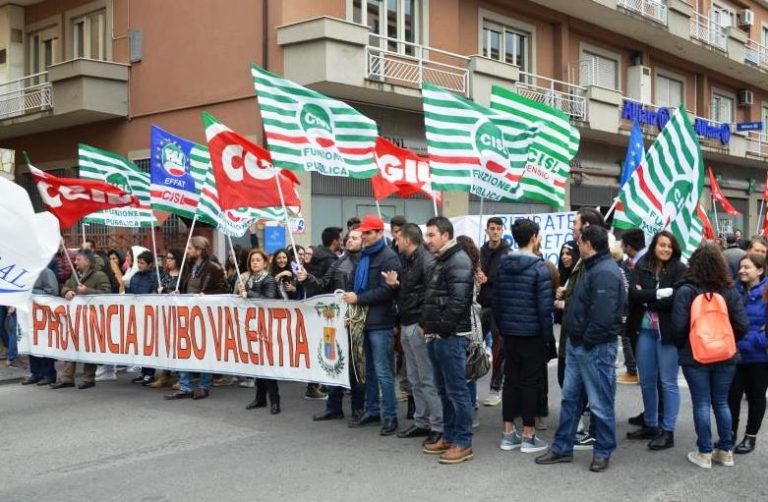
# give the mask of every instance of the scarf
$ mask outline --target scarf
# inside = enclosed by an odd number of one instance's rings
[[[368,276],[371,258],[371,256],[379,252],[384,248],[386,244],[384,239],[381,239],[373,245],[362,250],[360,261],[358,262],[355,274],[353,291],[357,294],[364,292],[368,286]]]

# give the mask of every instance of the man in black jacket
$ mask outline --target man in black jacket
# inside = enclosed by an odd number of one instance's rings
[[[393,329],[395,324],[394,289],[388,286],[383,273],[392,271],[399,272],[401,268],[400,260],[395,252],[387,246],[384,237],[384,222],[374,215],[365,215],[358,230],[362,233],[363,250],[361,257],[352,274],[353,281],[352,291],[345,293],[343,298],[348,304],[368,307],[365,331],[366,391],[366,411],[359,419],[350,422],[350,427],[357,427],[372,423],[383,422],[380,435],[393,435],[398,429],[396,400],[392,364]],[[380,390],[382,399],[380,417],[379,396]]]
[[[311,260],[311,267],[313,275],[317,277],[323,277],[330,267],[337,261],[338,257],[337,253],[341,248],[341,228],[337,227],[327,227],[321,233],[322,246],[316,246]]]
[[[428,348],[434,369],[435,382],[441,399],[443,410],[443,438],[436,443],[425,445],[423,451],[429,454],[440,454],[439,463],[456,464],[473,458],[472,439],[473,404],[470,399],[466,378],[466,356],[469,343],[468,336],[472,331],[471,310],[474,287],[474,272],[470,258],[454,238],[452,222],[444,217],[433,217],[427,223],[426,243],[429,249],[436,256],[434,268],[426,290],[420,324],[429,341]]]
[[[616,447],[615,416],[614,408],[616,388],[615,362],[617,353],[618,339],[622,332],[627,299],[621,272],[610,254],[607,230],[597,225],[592,225],[582,230],[578,243],[584,267],[583,277],[575,287],[565,310],[565,318],[569,331],[566,350],[565,382],[563,387],[560,420],[553,444],[548,452],[535,460],[539,465],[573,461],[573,440],[584,404],[585,392],[590,406],[595,441],[590,471],[601,472],[608,468],[610,456]]]
[[[397,238],[397,247],[401,255],[402,269],[399,279],[395,273],[389,274],[386,282],[393,287],[399,287],[397,299],[401,330],[401,341],[406,361],[407,376],[413,393],[415,407],[414,416],[414,424],[409,428],[397,434],[399,438],[426,437],[422,445],[437,443],[442,436],[443,427],[442,416],[442,405],[434,383],[434,370],[430,359],[424,334],[418,323],[420,319],[426,286],[435,261],[424,246],[422,232],[418,225],[409,223],[400,227]]]

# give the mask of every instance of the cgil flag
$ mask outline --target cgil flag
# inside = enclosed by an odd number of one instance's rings
[[[275,166],[298,171],[313,171],[324,175],[360,178],[369,178],[375,175],[377,170],[374,160],[374,146],[378,133],[376,123],[345,103],[331,98],[271,73],[256,65],[250,65],[269,149]]]
[[[720,203],[726,213],[730,215],[739,216],[741,214],[730,202],[722,191],[711,167],[708,168],[708,173],[710,184],[711,195],[714,203]]]
[[[150,178],[148,174],[143,172],[132,162],[114,153],[80,143],[78,150],[79,158],[79,173],[81,178],[102,181],[121,188],[124,192],[136,196],[139,202],[139,208],[112,209],[92,214],[83,220],[88,223],[94,223],[117,227],[144,227],[157,225],[157,221],[150,208]]]
[[[570,171],[570,163],[577,153],[580,142],[580,135],[577,129],[570,124],[570,118],[562,111],[499,86],[493,86],[491,96],[490,108],[502,114],[496,121],[506,137],[526,138],[526,134],[530,135],[530,143],[524,163],[512,163],[513,177],[519,178],[519,186],[516,192],[516,201],[534,201],[541,202],[556,208],[563,208],[565,204],[565,191]]]
[[[28,163],[29,169],[43,202],[51,213],[59,220],[61,228],[66,229],[71,227],[84,217],[92,213],[108,209],[129,206],[138,207],[139,203],[138,199],[134,196],[113,185],[100,181],[57,177],[36,168]]]
[[[686,259],[702,241],[702,224],[696,214],[703,187],[704,177],[703,161],[699,141],[685,109],[681,106],[674,113],[646,154],[644,160],[620,191],[613,224],[620,229],[641,228],[645,233],[648,242],[660,230],[669,230],[675,235]]]
[[[153,124],[151,130],[151,157],[150,168],[151,190],[151,204],[153,209],[163,211],[186,218],[192,218],[196,212],[200,188],[191,174],[190,159],[194,143],[183,138],[174,135]]]
[[[700,203],[697,206],[697,215],[702,225],[702,231],[704,239],[713,240],[717,237],[716,236],[714,229],[710,220]]]
[[[379,137],[376,142],[375,157],[379,172],[376,176],[371,178],[371,184],[375,199],[380,201],[396,193],[403,197],[407,197],[420,193],[430,198],[439,199],[439,195],[432,191],[429,163],[426,159],[409,150],[397,146],[383,137]]]

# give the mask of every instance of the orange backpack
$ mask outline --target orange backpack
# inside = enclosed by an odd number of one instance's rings
[[[734,334],[730,321],[726,302],[721,294],[714,292],[705,292],[697,295],[691,306],[691,314],[689,338],[693,356],[696,361],[702,364],[708,364],[726,361],[732,358],[737,352]]]

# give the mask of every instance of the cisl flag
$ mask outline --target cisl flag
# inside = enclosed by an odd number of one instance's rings
[[[128,206],[139,207],[139,202],[136,197],[111,184],[93,180],[66,178],[59,178],[38,169],[31,165],[28,166],[43,202],[59,221],[62,229],[69,228],[82,218],[92,213],[104,210]]]
[[[191,173],[191,151],[195,144],[192,142],[168,132],[153,124],[151,130],[151,162],[150,166],[151,184],[151,203],[153,209],[168,212],[186,218],[194,217],[198,203],[200,188]]]
[[[255,208],[279,206],[301,206],[301,201],[293,186],[299,182],[294,175],[281,172],[278,177],[281,194],[274,177],[279,172],[273,166],[268,152],[263,148],[253,143],[216,120],[212,115],[202,112],[211,162],[218,192],[220,208],[224,210],[246,207]]]
[[[376,163],[379,169],[379,173],[371,179],[375,200],[382,200],[397,192],[400,196],[405,197],[418,193],[422,193],[431,198],[435,198],[431,185],[429,164],[427,159],[419,156],[411,151],[397,146],[384,138],[380,137],[376,140],[375,155]]]

